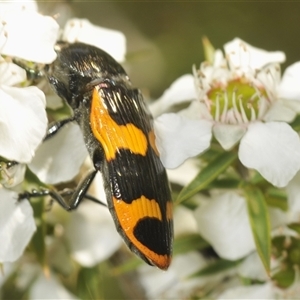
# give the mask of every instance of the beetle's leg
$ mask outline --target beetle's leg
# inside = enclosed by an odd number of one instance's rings
[[[96,198],[88,194],[85,194],[83,198],[94,202],[104,206],[107,206],[107,204]],[[62,197],[67,196],[72,196],[70,195],[74,194],[75,190],[73,189],[64,189],[64,190],[60,192],[60,194]]]
[[[97,170],[93,170],[85,177],[83,179],[79,184],[72,195],[71,194],[70,203],[70,209],[76,209],[82,200],[84,199],[87,192],[94,178],[97,173]]]
[[[37,197],[50,196],[51,198],[52,199],[59,203],[65,210],[71,210],[70,206],[67,202],[57,191],[48,189],[44,189],[38,190],[34,189],[30,192],[26,191],[22,193],[19,194],[18,199],[20,201],[24,199],[36,198]]]
[[[70,209],[76,209],[82,200],[85,198],[102,205],[107,206],[107,205],[95,198],[87,194],[87,192],[90,186],[98,171],[101,171],[102,159],[102,155],[101,151],[99,147],[96,147],[93,152],[93,159],[94,169],[83,178],[79,183],[73,194],[71,194],[69,202]]]
[[[18,199],[21,200],[26,198],[28,199],[36,197],[46,196],[50,196],[54,200],[60,204],[65,210],[69,211],[77,208],[81,201],[86,198],[95,202],[103,204],[103,203],[96,199],[90,196],[85,196],[98,170],[93,170],[82,180],[72,194],[69,192],[62,192],[62,194],[56,191],[50,189],[34,190],[30,192],[24,192],[20,194]],[[70,197],[67,201],[63,196],[67,196],[65,195],[70,195]]]
[[[107,204],[96,198],[88,194],[87,194],[83,197],[86,199],[101,205],[104,206],[108,207],[107,206]]]
[[[69,123],[74,121],[75,120],[74,116],[66,119],[65,119],[54,122],[51,123],[48,128],[47,133],[44,139],[44,141],[50,138],[56,134],[63,126]]]

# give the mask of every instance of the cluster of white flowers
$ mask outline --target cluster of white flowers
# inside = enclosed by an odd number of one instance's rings
[[[283,52],[269,52],[253,47],[240,39],[236,38],[224,46],[224,53],[220,50],[215,50],[213,61],[202,63],[199,69],[193,68],[193,75],[185,75],[176,80],[150,108],[157,117],[155,121],[157,142],[157,146],[161,154],[161,158],[166,167],[178,169],[169,172],[170,180],[185,186],[196,174],[197,165],[188,159],[201,153],[209,148],[213,137],[226,152],[236,147],[240,162],[246,167],[257,171],[274,186],[281,188],[285,187],[288,195],[288,213],[276,208],[269,208],[272,231],[274,235],[283,233],[287,236],[296,235],[285,226],[293,222],[299,222],[300,210],[299,204],[300,144],[299,134],[288,123],[292,122],[300,111],[300,86],[298,82],[300,75],[300,62],[295,63],[287,68],[281,79],[280,64],[286,60]],[[271,281],[262,264],[257,253],[247,211],[247,201],[239,190],[211,190],[209,198],[201,199],[199,207],[188,216],[197,222],[197,230],[209,243],[221,258],[234,261],[245,259],[233,273],[239,276],[265,282],[264,284],[245,286],[235,283],[221,294],[214,294],[219,299],[232,299],[249,298],[269,299],[294,297],[299,293],[300,283],[297,274],[293,284],[287,289],[281,289]],[[188,107],[176,113],[167,112],[174,106],[183,102],[190,103]],[[208,281],[199,283],[199,288],[204,288]],[[168,295],[168,287],[165,286],[164,294]],[[278,267],[278,260],[271,263]]]
[[[69,42],[78,41],[88,43],[106,50],[118,61],[124,61],[126,50],[126,42],[125,37],[121,32],[96,26],[84,19],[72,19],[67,22],[64,28],[60,29],[58,24],[54,18],[40,14],[35,1],[22,2],[12,1],[0,2],[0,135],[1,139],[0,156],[9,161],[18,161],[16,165],[10,165],[4,162],[0,162],[0,238],[2,246],[0,250],[0,263],[3,264],[4,277],[0,279],[0,284],[10,273],[14,268],[14,262],[20,258],[36,230],[36,226],[31,205],[28,201],[17,201],[20,190],[20,184],[24,179],[26,165],[36,174],[41,181],[47,184],[54,184],[69,181],[77,175],[81,166],[87,157],[87,152],[78,126],[74,124],[67,126],[54,138],[42,143],[44,137],[46,133],[48,123],[46,111],[47,106],[53,106],[40,89],[35,86],[26,86],[27,82],[25,70],[15,64],[13,58],[23,59],[32,62],[42,64],[48,64],[55,60],[56,56],[54,46],[59,39]],[[83,266],[90,267],[106,259],[120,247],[121,240],[115,229],[112,219],[107,209],[98,205],[90,208],[91,203],[84,203],[79,211],[72,214],[66,227],[65,234],[70,246],[72,256]],[[31,298],[42,298],[45,294],[56,299],[75,298],[60,285],[55,278],[45,280],[42,273],[31,290]],[[94,193],[98,198],[105,199],[105,194],[101,191],[102,181],[100,176],[95,181]],[[78,240],[78,234],[83,238]],[[36,277],[36,273],[29,277]]]
[[[247,168],[256,170],[272,185],[279,188],[287,187],[289,212],[285,213],[276,208],[270,209],[272,230],[299,221],[300,211],[299,186],[300,168],[300,141],[298,133],[289,125],[300,112],[300,61],[287,68],[281,78],[280,64],[286,60],[283,52],[268,52],[254,47],[237,38],[224,45],[224,52],[216,50],[212,61],[202,63],[199,69],[194,68],[192,73],[177,79],[150,108],[155,117],[156,142],[164,165],[168,168],[179,168],[175,171],[169,171],[170,180],[183,185],[187,184],[199,169],[190,159],[210,148],[213,136],[226,152],[236,147],[240,162]],[[36,230],[32,207],[28,201],[17,202],[20,184],[24,181],[26,166],[45,184],[56,184],[72,180],[78,173],[87,156],[87,152],[78,125],[70,124],[64,128],[54,137],[44,142],[48,122],[45,108],[52,105],[37,86],[27,86],[26,71],[15,64],[13,57],[40,64],[49,64],[57,58],[53,47],[59,38],[71,43],[78,41],[94,45],[107,51],[119,62],[123,61],[126,53],[125,36],[120,32],[98,27],[86,20],[76,19],[69,20],[61,30],[54,18],[41,15],[34,0],[24,3],[6,1],[0,4],[0,156],[7,161],[18,161],[17,165],[0,162],[0,261],[7,275],[13,267],[12,263],[20,258]],[[209,199],[201,199],[199,207],[193,211],[178,207],[175,211],[175,235],[185,232],[201,234],[221,258],[234,261],[245,258],[234,274],[266,282],[260,285],[244,286],[235,286],[216,296],[222,299],[242,297],[272,299],[276,297],[287,297],[300,289],[298,280],[288,290],[282,291],[269,279],[257,254],[247,213],[246,201],[238,191],[211,191]],[[69,244],[73,258],[82,266],[91,267],[106,259],[120,247],[121,240],[115,229],[112,219],[107,209],[93,203],[82,203],[81,209],[71,214],[64,232]],[[145,265],[138,270],[142,284],[149,298],[160,298],[189,297],[193,292],[206,287],[211,288],[221,282],[227,273],[212,277],[185,279],[190,275],[207,265],[207,261],[200,253],[192,251],[186,254],[177,256],[166,274]],[[32,298],[38,298],[46,292],[54,298],[75,297],[60,286],[54,277],[46,282],[41,274],[32,289]],[[101,175],[95,178],[94,195],[101,200],[106,199],[102,187]],[[189,104],[187,108],[177,113],[170,113],[169,109],[183,101]]]

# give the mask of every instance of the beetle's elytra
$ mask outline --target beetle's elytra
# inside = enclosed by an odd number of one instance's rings
[[[162,269],[167,269],[171,261],[173,232],[171,195],[166,172],[159,158],[158,152],[155,146],[155,138],[153,130],[153,120],[138,89],[133,88],[125,71],[112,57],[105,52],[95,47],[81,43],[58,43],[56,47],[57,59],[45,68],[46,75],[50,83],[58,95],[66,101],[73,110],[73,117],[51,125],[46,138],[52,137],[64,124],[74,121],[78,123],[82,131],[87,149],[94,165],[94,170],[85,177],[75,191],[68,203],[58,195],[53,196],[66,210],[75,209],[83,198],[96,173],[100,171],[103,177],[108,206],[118,231],[130,249],[148,263]]]

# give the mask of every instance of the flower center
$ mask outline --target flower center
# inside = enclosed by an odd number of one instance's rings
[[[267,99],[267,95],[265,89],[260,89],[252,84],[244,77],[234,80],[228,81],[226,87],[220,87],[220,85],[212,88],[207,95],[209,99],[210,103],[209,103],[211,114],[216,121],[233,124],[242,123],[247,123],[255,120],[261,116],[260,108],[262,107],[262,103]]]

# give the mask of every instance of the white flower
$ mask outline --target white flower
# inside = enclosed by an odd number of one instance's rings
[[[57,39],[59,27],[56,21],[51,17],[42,15],[34,10],[34,6],[30,5],[28,10],[25,5],[16,5],[16,2],[8,2],[11,4],[9,5],[1,3],[0,6],[1,11],[0,16],[0,53],[6,55],[40,63],[50,63],[57,57],[53,47]]]
[[[18,197],[17,193],[0,187],[0,238],[1,242],[0,253],[0,262],[12,262],[18,259],[22,255],[24,250],[31,238],[36,228],[33,216],[33,212],[31,207],[27,200],[17,202]]]
[[[110,29],[97,26],[91,23],[86,19],[71,19],[66,23],[61,39],[70,43],[80,42],[95,46],[109,53],[113,58],[119,62],[125,61],[126,47],[126,38],[122,32]]]
[[[284,74],[281,82],[279,64],[285,60],[284,52],[269,52],[253,47],[239,39],[235,39],[225,45],[225,59],[221,51],[217,50],[213,64],[202,63],[199,70],[194,69],[194,78],[190,75],[186,75],[176,81],[154,105],[154,112],[158,115],[160,106],[164,110],[176,103],[190,100],[193,95],[197,94],[190,106],[178,114],[164,114],[157,118],[155,124],[158,148],[165,166],[169,168],[175,168],[187,158],[199,154],[209,147],[212,133],[225,150],[231,150],[239,141],[239,159],[246,167],[255,169],[266,179],[274,185],[280,187],[286,186],[300,168],[300,142],[298,134],[286,123],[293,120],[300,109],[300,89],[297,82],[300,72],[300,62],[289,67]],[[195,79],[195,88],[191,85]]]

